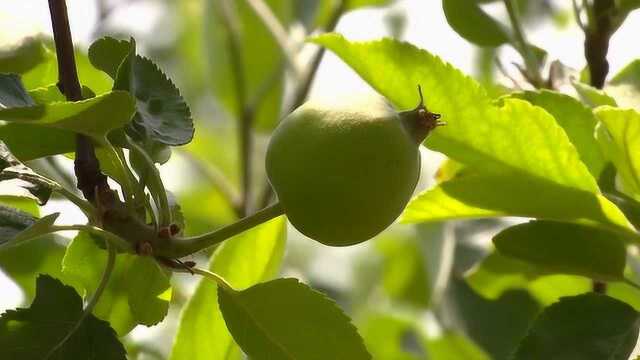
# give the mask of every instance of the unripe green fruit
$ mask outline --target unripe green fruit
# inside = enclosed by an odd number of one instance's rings
[[[370,97],[361,99],[344,99],[341,103],[310,101],[302,105],[285,118],[275,130],[268,147],[266,158],[266,170],[270,181],[291,223],[303,234],[326,245],[337,246],[353,245],[368,240],[389,226],[401,213],[414,191],[420,172],[420,156],[418,147],[429,131],[439,124],[439,115],[429,113],[421,103],[415,110],[398,113],[381,97]]]

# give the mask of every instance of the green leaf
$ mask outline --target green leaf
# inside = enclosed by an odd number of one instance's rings
[[[636,59],[628,64],[614,76],[605,86],[605,91],[615,99],[619,107],[640,109],[640,60]],[[606,104],[609,105],[616,105],[614,104]]]
[[[118,69],[130,52],[133,45],[131,41],[124,40],[120,40],[110,37],[103,37],[93,42],[89,48],[88,53],[89,60],[93,66],[109,75],[112,79],[116,79],[117,75]]]
[[[284,252],[286,221],[283,216],[263,224],[224,242],[222,246],[216,251],[210,262],[209,269],[223,277],[238,288],[245,288],[262,281],[270,279],[277,274]],[[240,359],[240,350],[231,337],[218,306],[218,296],[215,284],[203,279],[198,285],[194,294],[182,311],[180,323],[171,354],[170,359],[177,360],[187,359],[196,360],[225,359]]]
[[[465,333],[471,341],[483,349],[494,360],[507,360],[517,347],[519,340],[525,336],[528,328],[540,310],[540,306],[530,294],[521,290],[513,290],[505,292],[498,298],[494,300],[488,300],[473,292],[464,281],[453,278],[449,283],[446,295],[440,302],[441,313],[456,314],[447,324],[450,329],[457,329]]]
[[[24,88],[19,76],[14,74],[4,74],[0,73],[0,109],[3,108],[30,106],[34,105],[34,102]]]
[[[509,36],[502,25],[482,10],[476,0],[443,0],[442,2],[445,15],[448,23],[459,35],[470,42],[479,46],[496,47],[505,43],[509,42]]]
[[[625,110],[606,106],[595,109],[596,116],[601,120],[603,126],[598,127],[596,136],[608,158],[614,163],[623,183],[623,190],[636,200],[640,200],[640,113],[630,109]]]
[[[109,322],[119,336],[123,336],[133,329],[137,324],[145,324],[150,325],[160,322],[166,314],[169,298],[163,295],[167,289],[166,275],[152,263],[150,259],[140,260],[138,255],[124,254],[118,254],[110,281],[94,310],[94,315]],[[94,292],[100,280],[107,261],[107,253],[96,245],[96,241],[88,234],[80,232],[68,247],[62,263],[62,270],[64,277],[79,293],[88,295]],[[139,281],[141,274],[147,275],[143,282]]]
[[[25,38],[21,43],[14,47],[0,51],[0,73],[9,73],[22,74],[27,72],[42,63],[46,61],[48,57],[47,50],[43,44],[42,40],[38,38]]]
[[[37,241],[26,242],[19,246],[0,249],[0,269],[13,280],[20,289],[24,292],[25,298],[25,303],[33,299],[35,292],[35,280],[38,274],[47,274],[57,277],[61,277],[61,264],[65,251],[65,247],[59,244],[64,238],[56,235],[47,235]]]
[[[621,70],[610,80],[608,85],[629,85],[635,88],[640,90],[640,59],[636,59],[628,64]],[[628,0],[628,2],[633,1],[637,2],[640,8],[640,1],[636,0]]]
[[[37,125],[9,123],[5,124],[0,124],[0,137],[11,149],[13,154],[18,158],[24,161],[28,161],[42,157],[73,152],[75,149],[75,142],[76,134],[70,131],[51,128],[47,128]]]
[[[35,241],[24,243],[19,246],[5,248],[0,251],[0,269],[15,282],[17,286],[23,290],[25,297],[24,302],[30,302],[35,294],[35,281],[36,275],[44,273],[59,278],[61,277],[61,262],[66,248],[59,243],[60,237],[52,234],[46,236],[39,241]],[[29,221],[20,226],[20,230],[25,229],[24,225],[31,225],[35,219],[39,214],[39,208],[36,201],[27,197],[0,196],[0,206],[14,208],[26,212],[25,216],[31,216],[33,221]]]
[[[0,204],[0,250],[10,241],[16,237],[21,232],[22,232],[31,226],[35,224],[36,220],[32,215],[26,212]]]
[[[132,313],[138,323],[148,326],[155,325],[164,319],[168,312],[169,304],[171,297],[171,291],[169,279],[169,275],[163,270],[159,266],[152,258],[139,256],[133,259],[128,271],[125,279],[128,292],[128,303]]]
[[[603,105],[617,106],[616,101],[604,91],[590,86],[581,82],[575,81],[572,84],[579,96],[583,103],[592,108],[594,108]]]
[[[59,215],[59,213],[54,213],[43,217],[35,221],[28,227],[14,235],[14,236],[7,239],[4,238],[0,239],[0,250],[5,247],[12,246],[16,246],[28,241],[51,233],[55,221]],[[18,221],[19,218],[15,214],[11,218]],[[26,223],[25,219],[23,217],[22,220]]]
[[[637,339],[640,316],[632,307],[615,299],[599,294],[590,293],[578,296],[563,298],[557,303],[545,309],[535,322],[527,335],[521,343],[513,359],[518,360],[536,359],[561,360],[569,359],[594,360],[606,359],[617,360],[627,360],[634,348]]]
[[[389,39],[370,42],[350,42],[336,34],[326,34],[312,40],[331,49],[377,90],[400,108],[413,108],[417,102],[415,86],[420,83],[426,96],[426,102],[432,111],[442,114],[449,125],[435,130],[427,141],[427,146],[485,175],[447,182],[423,194],[410,203],[402,219],[411,222],[508,215],[529,216],[571,221],[587,219],[624,228],[629,226],[623,214],[612,204],[600,195],[596,182],[580,158],[580,154],[554,118],[542,109],[517,99],[504,99],[494,104],[484,90],[473,80],[434,56],[409,44]],[[557,199],[575,200],[586,208],[565,203],[557,204]],[[559,206],[568,212],[556,211]],[[462,184],[473,187],[463,189]]]
[[[26,107],[4,109],[0,110],[0,120],[22,124],[37,125],[84,134],[101,143],[106,135],[112,130],[124,126],[130,121],[134,108],[133,100],[127,92],[121,91],[114,91],[91,99],[75,102],[64,102]]]
[[[41,206],[46,203],[54,190],[59,189],[60,185],[45,177],[36,173],[21,162],[13,155],[4,143],[0,140],[0,182],[8,180],[17,181],[18,185],[28,191],[32,198],[37,200]]]
[[[493,242],[500,253],[507,256],[534,264],[542,270],[551,273],[564,273],[584,276],[606,281],[623,281],[626,261],[626,251],[624,243],[621,238],[610,232],[574,224],[552,222],[548,221],[533,221],[514,226],[502,231],[493,238]]]
[[[16,48],[0,53],[0,73],[11,73],[20,74],[26,89],[32,89],[40,87],[44,87],[57,82],[58,78],[57,60],[55,53],[55,48],[52,39],[36,38],[28,38],[22,44]],[[103,94],[111,89],[111,83],[107,75],[102,72],[95,69],[91,64],[86,54],[76,48],[74,55],[78,72],[78,76],[84,86],[91,88],[96,94]]]
[[[592,291],[592,279],[574,275],[551,275],[547,269],[527,262],[504,256],[495,250],[477,266],[466,275],[466,281],[473,289],[477,293],[488,299],[497,299],[508,290],[521,289],[526,290],[542,305],[547,306],[556,302],[562,297],[577,295]],[[607,294],[612,297],[625,302],[640,310],[640,305],[637,289],[624,282],[608,282]]]
[[[24,309],[8,310],[0,318],[0,357],[7,359],[15,359],[34,360],[47,358],[52,360],[73,359],[126,360],[126,352],[113,330],[107,322],[98,319],[91,315],[85,318],[81,325],[65,343],[48,358],[47,354],[64,338],[80,319],[82,315],[82,300],[72,288],[49,276],[43,275],[38,277],[36,284],[36,296],[30,308]]]
[[[371,359],[371,355],[367,352],[362,339],[349,319],[335,303],[320,293],[314,291],[296,279],[280,279],[259,284],[242,291],[234,291],[218,287],[218,301],[227,326],[237,342],[248,356],[255,359],[354,359]]]
[[[636,9],[640,8],[640,0],[617,0],[615,1],[616,5],[616,9],[625,16],[630,12]]]
[[[580,160],[585,164],[594,178],[598,179],[605,164],[605,158],[594,137],[595,128],[598,121],[591,110],[572,97],[556,92],[546,90],[542,90],[538,92],[533,92],[529,91],[512,95],[527,101],[535,105],[543,108],[553,116],[558,124],[562,127],[572,144],[574,145],[580,156]]]
[[[421,84],[429,110],[442,114],[448,126],[436,129],[426,142],[428,147],[464,164],[487,173],[514,174],[519,177],[539,178],[553,186],[559,185],[595,194],[599,191],[596,182],[580,159],[579,154],[555,119],[542,109],[517,99],[504,99],[497,103],[493,103],[483,88],[472,79],[436,57],[407,43],[387,39],[369,42],[350,42],[338,34],[326,34],[311,40],[332,50],[373,87],[401,109],[414,108],[418,100],[416,86]]]
[[[135,54],[135,42],[132,38],[130,41],[117,40],[109,36],[98,40],[92,44],[89,50],[89,57],[95,67],[104,71],[114,79],[114,90],[126,90],[133,94],[137,101],[136,106],[137,112],[129,129],[135,133],[143,140],[149,140],[172,146],[183,145],[191,141],[194,131],[190,110],[177,88],[169,78],[151,60]]]
[[[253,104],[254,124],[258,131],[271,131],[279,121],[284,89],[284,59],[280,49],[269,31],[248,4],[242,1],[216,0],[206,0],[203,12],[211,15],[204,19],[204,33],[200,41],[203,48],[203,54],[207,61],[205,72],[208,76],[216,99],[223,109],[236,120],[240,121],[244,107]],[[288,26],[293,18],[293,6],[287,1],[267,0],[267,4],[278,19],[284,26]],[[234,63],[232,56],[233,41],[237,42],[239,61]]]
[[[569,222],[597,224],[615,231],[628,231],[628,222],[620,210],[603,196],[561,186],[553,186],[547,182],[525,177],[507,176],[468,175],[459,177],[441,184],[420,194],[409,203],[400,220],[406,222],[443,221],[453,219],[484,218],[488,217],[517,216],[528,217]]]
[[[66,101],[66,97],[60,90],[56,84],[52,84],[48,86],[36,88],[29,91],[29,95],[32,97],[36,104],[43,105],[56,102],[62,102]]]

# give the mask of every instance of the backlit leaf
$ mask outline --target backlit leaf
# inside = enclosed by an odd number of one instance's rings
[[[535,322],[527,335],[521,343],[513,358],[515,360],[541,359],[556,360],[576,359],[587,360],[599,360],[603,359],[618,360],[627,360],[635,346],[638,335],[638,329],[640,322],[640,315],[631,306],[607,296],[593,293],[563,298],[557,303],[545,309]]]
[[[209,269],[222,276],[238,288],[245,288],[262,281],[268,280],[277,274],[284,252],[286,222],[283,216],[263,224],[224,242],[211,259]],[[215,285],[208,280],[201,280],[194,294],[183,309],[179,326],[171,354],[170,359],[175,360],[189,359],[193,360],[230,359],[241,359],[240,351],[230,334],[218,306],[218,296]]]
[[[367,352],[362,339],[349,319],[335,303],[320,293],[316,292],[294,279],[279,279],[257,285],[241,291],[233,291],[222,288],[218,288],[218,299],[222,313],[230,331],[245,353],[256,360],[305,359],[313,360],[336,359],[371,359],[371,355]]]

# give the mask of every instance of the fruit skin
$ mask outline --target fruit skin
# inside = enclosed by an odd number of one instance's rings
[[[416,140],[397,112],[381,97],[369,97],[358,99],[344,99],[340,102],[311,101],[302,105],[284,119],[274,132],[268,147],[266,158],[267,175],[291,223],[303,234],[323,244],[334,246],[348,246],[368,240],[389,226],[401,213],[411,196],[418,180],[420,169],[420,156]]]

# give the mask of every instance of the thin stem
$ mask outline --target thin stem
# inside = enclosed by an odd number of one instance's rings
[[[136,192],[134,183],[137,182],[135,178],[128,167],[125,159],[123,154],[118,151],[108,140],[105,140],[106,146],[107,151],[111,152],[113,157],[117,160],[117,164],[125,175],[124,178],[124,183],[120,184],[122,188],[123,194],[125,199],[125,203],[130,208],[134,202],[133,194]]]
[[[262,0],[246,0],[246,1],[268,30],[280,48],[284,56],[286,61],[296,78],[302,73],[299,68],[294,51],[293,50],[289,43],[287,31],[266,3]]]
[[[295,109],[305,101],[307,97],[316,74],[323,57],[325,51],[325,47],[319,47],[313,57],[308,68],[303,75],[302,80],[293,97],[293,101],[291,109]],[[330,32],[334,30],[340,18],[344,12],[346,7],[346,0],[342,0],[335,6],[326,26],[326,32]]]
[[[131,244],[126,240],[117,235],[94,226],[88,225],[82,225],[78,224],[76,225],[56,225],[51,227],[51,232],[66,231],[85,231],[104,238],[106,242],[110,242],[113,245],[118,249],[131,252],[132,248]]]
[[[73,203],[82,210],[85,215],[90,219],[95,219],[97,214],[95,208],[92,204],[85,200],[81,198],[73,192],[63,187],[59,187],[54,190],[66,198]]]
[[[581,15],[581,11],[580,7],[577,2],[577,0],[572,0],[572,5],[574,16],[578,25],[583,32],[586,31],[586,27],[582,20]]]
[[[634,288],[635,289],[640,291],[640,285],[625,277],[623,281],[626,284]]]
[[[246,86],[246,81],[244,69],[244,61],[241,50],[240,34],[235,21],[233,11],[230,9],[228,1],[222,1],[218,2],[214,2],[214,6],[218,6],[217,12],[221,14],[221,20],[226,29],[228,49],[227,49],[234,78],[237,106],[236,112],[239,117],[238,136],[239,134],[239,148],[241,167],[242,195],[239,208],[239,213],[243,216],[247,214],[249,200],[251,199],[252,161],[253,137],[252,139],[253,111],[249,110]]]
[[[213,280],[216,284],[223,287],[227,290],[232,291],[236,291],[222,276],[208,270],[196,267],[189,267],[185,266],[183,267],[169,266],[162,262],[158,262],[162,265],[169,270],[173,272],[185,273],[196,274],[200,275],[207,279]]]
[[[211,232],[196,236],[184,238],[175,238],[167,239],[155,245],[154,250],[154,255],[170,258],[180,258],[197,252],[217,244],[236,235],[279,216],[284,214],[284,210],[280,204],[276,203],[238,221],[232,224]]]
[[[81,326],[84,320],[90,315],[97,304],[107,286],[115,265],[116,253],[115,248],[108,242],[106,242],[107,251],[108,253],[107,262],[100,281],[94,293],[84,309],[80,317],[74,325],[60,342],[53,348],[52,348],[44,359],[48,359],[66,343]]]
[[[208,270],[194,267],[190,270],[194,272],[193,273],[201,275],[206,278],[213,280],[216,284],[225,288],[226,290],[234,292],[236,291],[223,277],[215,273]]]
[[[542,84],[542,80],[535,56],[528,43],[524,34],[518,13],[517,12],[516,5],[514,0],[503,0],[514,32],[516,48],[520,53],[524,60],[527,72],[532,79],[533,85],[537,88]]]
[[[150,175],[148,178],[145,176],[153,195],[158,210],[159,216],[158,222],[161,227],[169,226],[171,223],[171,212],[166,191],[158,170],[153,161],[142,147],[127,137],[127,142],[131,150],[135,153],[144,161],[146,170],[146,175]]]

